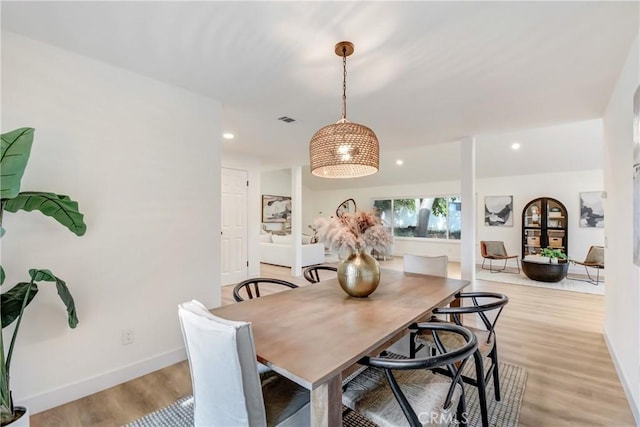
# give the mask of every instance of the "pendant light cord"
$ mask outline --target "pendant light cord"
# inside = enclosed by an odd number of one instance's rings
[[[346,47],[343,46],[342,50],[343,56],[343,87],[342,108],[342,119],[345,120],[346,118],[346,78],[347,74],[346,67]]]

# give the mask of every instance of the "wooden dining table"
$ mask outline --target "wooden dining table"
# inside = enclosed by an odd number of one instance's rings
[[[456,294],[468,285],[468,281],[382,269],[379,286],[374,293],[365,298],[350,297],[341,289],[337,278],[213,309],[212,313],[225,319],[251,322],[258,360],[285,377],[310,390],[311,410],[310,426],[341,426],[341,391],[342,372],[354,365],[364,356],[377,354],[405,332],[408,326],[415,322],[427,319],[433,309],[450,303]]]

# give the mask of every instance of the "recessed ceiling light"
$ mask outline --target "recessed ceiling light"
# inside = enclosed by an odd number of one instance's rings
[[[399,165],[403,165],[403,160],[399,159],[400,160],[396,160],[396,164]]]
[[[515,150],[519,150],[521,146],[521,144],[517,142],[514,142],[511,146],[512,149]]]
[[[234,139],[234,134],[232,133],[228,133],[228,132],[223,134],[223,138],[229,140]]]

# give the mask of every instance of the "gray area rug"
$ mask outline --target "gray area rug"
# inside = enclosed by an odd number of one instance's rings
[[[559,282],[551,283],[530,280],[521,272],[520,274],[499,272],[494,274],[487,270],[477,269],[476,274],[477,279],[493,281],[512,284],[555,289],[575,292],[604,295],[605,291],[605,287],[603,277],[597,286],[585,281],[577,280],[566,278]]]
[[[518,425],[518,420],[526,383],[527,373],[524,368],[514,365],[500,362],[499,365],[500,372],[499,373],[501,393],[501,402],[495,401],[493,383],[491,380],[487,390],[487,396],[489,420],[491,426],[500,427],[514,427]],[[465,383],[465,396],[467,405],[468,421],[469,426],[482,426],[479,402],[477,388]],[[473,367],[473,363],[469,362],[464,373],[471,377],[475,377],[475,371]]]
[[[496,402],[493,397],[492,381],[487,391],[489,416],[491,426],[500,427],[514,427],[518,425],[518,418],[528,374],[524,368],[505,363],[499,363],[502,398],[501,402]],[[193,400],[192,395],[179,400],[171,405],[147,415],[126,425],[126,427],[193,427]],[[465,384],[465,394],[467,402],[468,422],[469,427],[481,427],[480,412],[477,390],[476,388]],[[359,414],[343,406],[343,427],[375,427],[375,425]]]

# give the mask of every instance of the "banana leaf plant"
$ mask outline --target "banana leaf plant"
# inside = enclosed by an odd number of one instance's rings
[[[82,236],[87,229],[77,204],[67,196],[46,192],[20,192],[21,182],[30,154],[34,133],[34,128],[21,128],[1,135],[0,182],[0,237],[6,234],[1,222],[5,212],[15,213],[20,210],[30,212],[35,210],[54,219],[78,236]],[[33,300],[38,292],[38,283],[55,283],[58,295],[66,307],[69,327],[74,329],[78,323],[74,300],[65,282],[46,269],[29,269],[29,281],[20,282],[1,295],[1,319],[2,329],[16,322],[6,355],[3,334],[0,333],[0,420],[2,426],[10,424],[24,414],[24,408],[14,406],[10,386],[10,367],[16,340],[25,309]],[[0,286],[5,282],[5,269],[0,265]]]

